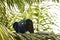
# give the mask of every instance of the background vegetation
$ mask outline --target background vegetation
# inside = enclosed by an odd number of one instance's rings
[[[54,4],[53,2],[53,4],[46,4],[42,1],[44,0],[0,0],[0,39],[3,40],[41,40],[39,39],[44,40],[48,40],[49,39],[53,40],[57,40],[57,37],[54,33],[51,27],[51,25],[54,25],[58,27],[55,23],[56,23],[54,18],[56,18],[56,14],[51,13],[50,14],[49,9],[51,9],[51,6],[57,6],[58,8],[59,5],[55,3],[56,2],[60,2],[58,0],[54,0]],[[22,34],[18,33],[20,34],[13,32],[15,30],[12,28],[12,24],[16,21],[19,21],[23,19],[31,19],[33,22],[35,34]],[[41,31],[48,32],[50,33],[42,33],[44,32],[40,33]],[[33,35],[33,36],[32,37],[32,35]],[[28,39],[28,37],[29,37],[29,38]]]

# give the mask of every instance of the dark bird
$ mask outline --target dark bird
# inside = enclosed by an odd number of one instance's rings
[[[34,33],[33,23],[32,20],[28,19],[26,20],[22,20],[19,22],[15,22],[13,25],[14,30],[18,33],[25,33],[27,31],[31,32],[29,33]]]

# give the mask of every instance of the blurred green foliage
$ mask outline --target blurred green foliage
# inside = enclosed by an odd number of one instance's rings
[[[40,31],[43,30],[43,31],[47,31],[48,29],[50,29],[50,25],[49,24],[51,24],[54,25],[54,21],[52,19],[53,17],[56,17],[54,15],[52,16],[52,15],[49,15],[50,13],[48,12],[48,9],[50,9],[50,5],[43,4],[43,6],[41,8],[40,3],[38,3],[37,1],[34,2],[33,0],[32,3],[30,4],[30,1],[27,1],[25,2],[25,0],[22,0],[23,1],[19,0],[18,1],[16,0],[14,1],[14,0],[4,0],[4,1],[0,1],[0,4],[1,6],[0,7],[1,9],[0,10],[1,17],[0,17],[0,23],[6,26],[11,30],[14,30],[12,29],[12,26],[15,21],[20,21],[21,19],[31,19],[33,21],[33,24],[34,24],[34,28],[36,31]],[[46,6],[44,7],[44,6]],[[42,28],[42,29],[41,28]],[[41,30],[40,29],[41,29]]]
[[[0,0],[0,25],[3,25],[1,26],[0,27],[0,39],[3,40],[16,40],[14,38],[18,39],[18,36],[16,38],[16,35],[19,35],[19,38],[20,36],[23,40],[23,37],[22,37],[18,34],[15,34],[11,32],[15,30],[12,28],[13,23],[16,21],[20,21],[22,19],[31,19],[33,22],[34,27],[35,31],[40,32],[41,30],[45,31],[49,31],[47,30],[50,29],[49,32],[51,30],[50,26],[51,25],[49,24],[54,25],[54,20],[53,22],[52,17],[54,19],[55,16],[53,15],[49,15],[50,13],[49,14],[48,9],[51,9],[48,7],[52,6],[50,5],[43,4],[43,7],[41,7],[39,2],[41,2],[38,0],[37,1],[35,0],[31,1],[33,0],[2,0],[4,1]],[[44,40],[45,39],[45,35],[44,37],[40,40]],[[39,38],[38,35],[37,37]],[[27,36],[29,36],[28,34]],[[35,38],[34,36],[33,38]],[[45,7],[44,8],[44,6],[45,6]],[[11,30],[11,31],[10,32],[10,30]],[[11,33],[11,34],[10,35],[10,33]],[[21,35],[22,35],[22,34],[21,33]],[[37,39],[36,38],[36,40],[37,40]],[[41,1],[42,2],[42,0]]]

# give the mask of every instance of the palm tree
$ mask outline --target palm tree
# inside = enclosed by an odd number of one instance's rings
[[[51,39],[51,37],[53,37],[52,40],[57,40],[57,38],[55,37],[55,35],[51,35],[51,34],[46,34],[47,33],[39,34],[39,33],[36,33],[36,34],[21,34],[20,33],[18,34],[18,33],[14,33],[14,32],[12,32],[13,28],[11,28],[12,25],[14,21],[16,21],[16,19],[19,19],[17,21],[19,21],[20,19],[22,19],[22,18],[27,19],[27,16],[24,15],[30,15],[30,17],[29,18],[33,20],[37,20],[39,22],[35,23],[35,25],[37,27],[38,25],[44,26],[45,24],[41,24],[42,23],[45,22],[46,24],[54,24],[54,22],[50,21],[51,19],[50,16],[48,15],[48,13],[45,14],[46,16],[48,16],[48,19],[50,19],[49,22],[51,22],[51,23],[46,23],[47,18],[45,19],[45,16],[41,12],[44,11],[44,12],[47,12],[45,11],[47,8],[39,8],[38,4],[39,5],[39,3],[40,3],[45,0],[0,0],[0,25],[1,27],[0,27],[0,38],[1,40],[22,40],[22,39],[24,40],[27,39],[27,40],[38,40],[38,39],[41,39],[41,40],[46,40],[50,38]],[[27,4],[29,5],[29,8],[27,10],[25,10],[25,6]],[[35,4],[36,3],[36,5],[34,5],[35,8],[31,8],[31,6],[33,6],[33,4]],[[42,30],[46,30],[49,29],[49,27]],[[51,0],[56,2],[56,1],[59,2],[58,0]],[[36,30],[39,31],[39,29],[38,28],[35,28]],[[43,19],[41,21],[39,19]],[[42,35],[42,36],[39,36],[39,35]],[[49,37],[47,36],[50,35]],[[33,11],[35,11],[34,13]],[[34,17],[36,17],[35,19]],[[44,35],[46,35],[45,37]],[[43,35],[44,37],[42,37]],[[20,18],[17,18],[20,17]],[[16,8],[18,8],[16,9]],[[17,11],[17,10],[19,10]],[[41,10],[43,10],[41,11]],[[35,16],[33,17],[33,16]],[[36,24],[38,24],[36,25]],[[8,36],[8,35],[10,35]],[[38,35],[36,36],[36,35]],[[46,39],[46,38],[48,38]],[[16,12],[15,11],[16,11]],[[15,12],[15,13],[14,13]],[[32,14],[33,13],[33,14]],[[18,16],[18,17],[17,16]],[[49,25],[48,25],[49,26]],[[28,37],[29,37],[29,38]]]

